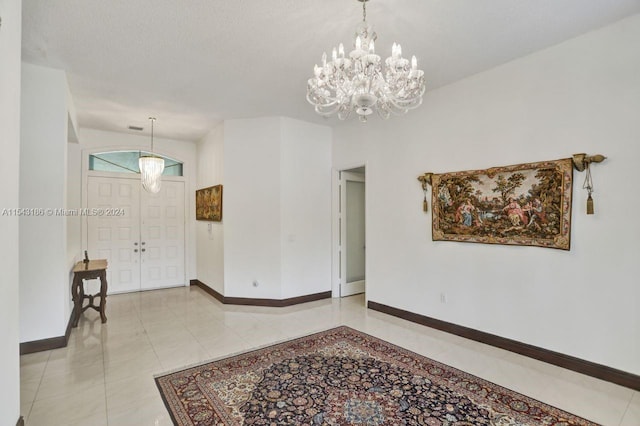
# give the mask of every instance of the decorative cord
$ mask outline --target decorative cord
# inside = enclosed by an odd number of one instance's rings
[[[590,169],[590,163],[587,161],[585,169],[585,180],[583,184],[583,189],[586,189],[588,193],[587,204],[586,210],[588,215],[594,214],[594,204],[593,199],[591,194],[594,192],[592,177]]]

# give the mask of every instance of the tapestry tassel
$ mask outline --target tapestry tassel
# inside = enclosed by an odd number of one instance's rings
[[[584,184],[583,185],[583,189],[587,189],[588,195],[586,206],[586,211],[587,215],[594,215],[594,202],[592,196],[594,189],[593,181],[590,168],[590,163],[599,163],[607,159],[603,155],[599,154],[589,156],[585,153],[573,154],[573,164],[577,171],[586,171]]]
[[[594,204],[593,199],[591,195],[591,193],[589,193],[587,201],[587,208],[586,206],[587,215],[591,215],[594,214]]]
[[[433,173],[425,173],[417,178],[421,182],[424,195],[423,204],[423,210],[426,214],[428,211],[428,205],[427,198],[428,190],[428,186],[429,184],[430,186]]]
[[[423,186],[424,197],[423,202],[423,210],[426,214],[427,211],[428,213],[427,191],[428,193],[427,188],[426,182]]]
[[[586,210],[587,215],[594,215],[594,204],[592,196],[592,192],[594,192],[593,183],[592,177],[590,169],[590,164],[586,162],[586,166],[585,168],[586,172],[585,181],[582,187],[587,190],[588,194],[587,202],[586,206]]]

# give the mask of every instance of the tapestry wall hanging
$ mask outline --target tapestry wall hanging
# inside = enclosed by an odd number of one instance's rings
[[[429,182],[432,187],[432,240],[534,246],[570,250],[570,242],[573,169],[572,159],[564,159],[498,167],[488,169],[436,174],[428,173],[419,178],[423,183],[426,210],[426,186]]]
[[[222,221],[222,202],[223,186],[221,185],[214,186],[202,189],[196,191],[196,220],[215,221]]]

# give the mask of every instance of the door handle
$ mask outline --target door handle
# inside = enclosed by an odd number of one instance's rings
[[[138,244],[138,242],[134,242],[134,245],[137,246]]]
[[[141,242],[142,246],[143,245],[147,244],[145,242]]]
[[[147,250],[143,248],[142,247],[141,251],[144,252]]]
[[[138,251],[138,249],[134,249],[134,253],[137,253]]]

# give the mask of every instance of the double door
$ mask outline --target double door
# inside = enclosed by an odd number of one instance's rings
[[[90,258],[103,258],[108,260],[107,274],[109,294],[179,286],[185,285],[185,215],[184,182],[163,180],[161,191],[155,195],[143,190],[139,179],[89,176],[88,181],[87,206],[92,213],[87,220],[87,247]]]

